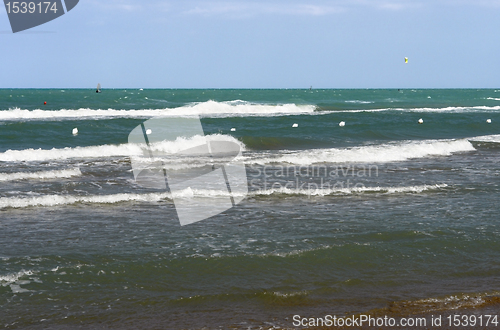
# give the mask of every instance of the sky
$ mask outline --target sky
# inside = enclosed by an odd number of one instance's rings
[[[500,0],[264,0],[260,1],[246,0],[207,1],[183,0],[81,0],[75,8],[57,19],[23,32],[12,33],[5,6],[0,8],[0,88],[94,88],[99,81],[103,88],[310,88],[445,88],[500,88]]]

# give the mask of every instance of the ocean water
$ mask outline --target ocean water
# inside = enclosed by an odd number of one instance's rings
[[[312,317],[397,312],[407,315],[498,311],[500,290],[500,90],[147,90],[137,89],[96,91],[77,89],[2,89],[0,99],[0,326],[9,329],[227,329],[293,328],[292,315]],[[148,119],[199,116],[205,135],[236,143],[244,150],[238,160],[245,164],[249,194],[234,207],[208,219],[181,227],[171,191],[143,187],[135,182],[130,159],[139,151],[128,143],[129,132]],[[187,201],[194,195],[217,199],[218,192],[208,188],[180,194]],[[172,148],[188,148],[189,142],[181,139]],[[187,163],[164,162],[164,166],[190,167]]]

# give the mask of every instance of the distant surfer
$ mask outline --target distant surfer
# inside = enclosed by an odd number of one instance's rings
[[[96,89],[96,93],[101,93],[101,86],[99,82]]]

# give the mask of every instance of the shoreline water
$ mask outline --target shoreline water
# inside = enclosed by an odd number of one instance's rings
[[[500,195],[499,153],[500,149],[500,90],[144,90],[105,90],[97,95],[94,90],[0,90],[0,276],[0,297],[4,302],[0,317],[6,329],[127,328],[217,329],[231,327],[238,329],[291,328],[293,314],[315,317],[329,314],[347,316],[354,314],[432,316],[440,308],[449,308],[438,313],[449,316],[456,311],[470,315],[499,311],[500,231],[497,205]],[[250,193],[237,205],[213,217],[188,226],[181,226],[171,191],[143,187],[135,181],[131,159],[141,150],[127,144],[130,131],[156,115],[165,116],[200,115],[204,134],[240,146]],[[180,198],[223,198],[228,194],[209,186],[178,191]],[[164,157],[165,171],[197,169],[197,162],[180,163]],[[180,140],[158,145],[165,150],[193,147],[192,141]]]

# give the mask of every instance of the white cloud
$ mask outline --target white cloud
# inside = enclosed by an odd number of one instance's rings
[[[391,11],[413,10],[424,7],[432,7],[437,5],[454,7],[464,5],[500,8],[500,0],[380,0],[270,0],[266,1],[260,0],[213,0],[209,1],[197,0],[170,1],[166,0],[145,0],[141,1],[129,0],[86,0],[91,4],[97,6],[102,10],[128,12],[146,11],[155,12],[167,12],[188,15],[212,16],[230,18],[241,18],[265,15],[312,16],[325,16],[349,11],[354,12],[364,8],[368,8]]]
[[[237,3],[239,4],[227,2],[225,3],[216,3],[199,5],[191,9],[185,11],[186,14],[198,14],[207,16],[225,14],[243,13],[246,12],[249,6],[244,3]]]
[[[500,0],[477,0],[473,1],[469,0],[457,0],[451,1],[453,0],[449,0],[445,3],[452,5],[470,5],[486,7],[496,7],[496,8],[500,7]]]
[[[145,1],[121,0],[106,0],[102,1],[94,0],[87,0],[89,4],[99,7],[100,10],[103,10],[117,12],[136,12],[144,10],[151,10],[155,12],[160,11],[170,11],[171,7],[170,2],[166,1]]]
[[[389,10],[393,11],[397,11],[410,9],[414,9],[422,6],[422,4],[418,3],[414,3],[394,2],[387,2],[383,1],[375,5],[380,9]]]
[[[317,16],[330,14],[339,12],[344,10],[344,8],[337,6],[331,6],[308,4],[295,4],[297,5],[283,6],[285,5],[271,6],[264,6],[262,9],[267,12],[272,13],[294,15],[304,15]]]
[[[264,14],[293,15],[320,16],[339,12],[344,10],[343,6],[337,6],[320,4],[298,3],[291,4],[289,3],[256,2],[236,2],[226,1],[224,2],[210,2],[198,3],[194,8],[183,11],[186,14],[200,15],[207,16],[212,16],[219,15],[233,17],[249,17]]]
[[[352,9],[363,7],[374,8],[383,10],[398,11],[403,10],[414,9],[422,6],[423,4],[420,2],[408,0],[351,0],[349,3]],[[440,1],[438,0],[434,0],[433,3]]]
[[[92,0],[88,3],[95,6],[96,6],[100,8],[100,10],[115,11],[121,11],[132,12],[137,11],[142,9],[142,5],[135,3],[131,1],[123,0],[112,0],[100,1]]]
[[[424,7],[445,6],[450,7],[465,6],[496,7],[496,8],[500,7],[500,0],[421,0],[419,1],[405,0],[353,0],[360,5],[372,6],[380,9],[397,11],[398,10],[410,10]]]

